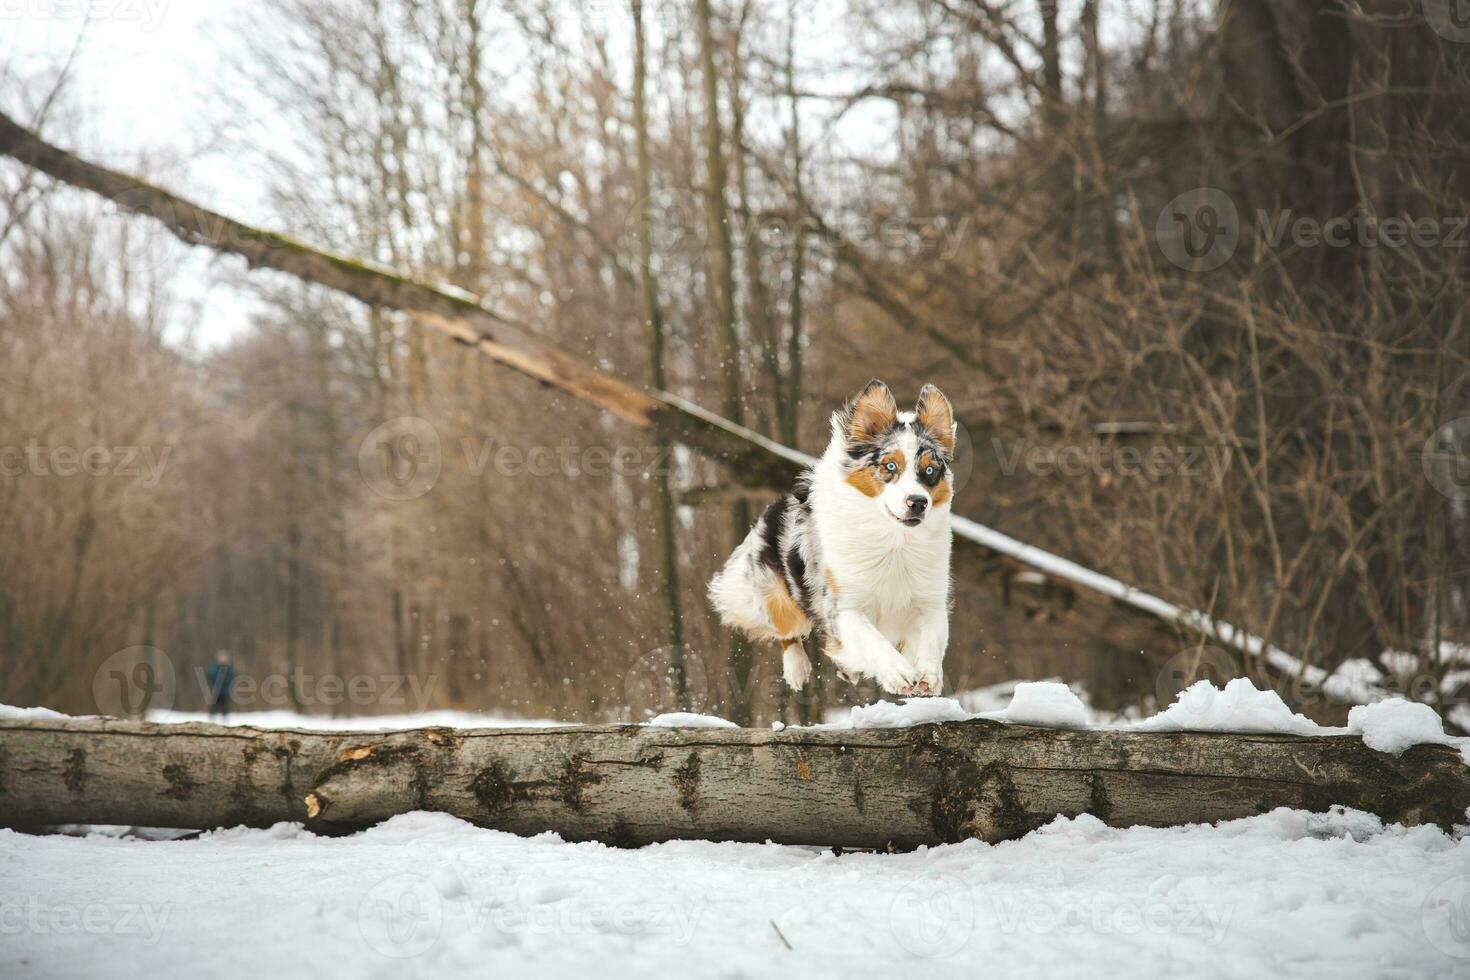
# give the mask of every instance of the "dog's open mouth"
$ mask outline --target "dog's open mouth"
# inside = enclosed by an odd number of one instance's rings
[[[894,519],[904,526],[910,528],[919,526],[923,521],[923,516],[916,516],[900,517],[892,513],[885,505],[883,509],[889,513]]]

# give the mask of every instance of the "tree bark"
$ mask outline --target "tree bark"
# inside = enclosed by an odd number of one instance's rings
[[[1338,803],[1376,813],[1387,822],[1453,827],[1470,807],[1470,771],[1455,748],[1421,744],[1396,757],[1370,750],[1356,736],[1306,737],[1271,734],[1142,733],[1056,730],[978,721],[882,730],[759,730],[628,726],[465,730],[434,728],[394,732],[314,732],[191,724],[166,726],[110,718],[0,720],[0,824],[27,830],[66,822],[197,828],[296,821],[322,833],[348,832],[415,809],[447,812],[475,824],[525,834],[545,832],[629,846],[681,838],[872,848],[908,848],[977,838],[992,842],[1018,837],[1061,815],[1092,814],[1112,826],[1168,826],[1245,817],[1282,806],[1320,812]]]

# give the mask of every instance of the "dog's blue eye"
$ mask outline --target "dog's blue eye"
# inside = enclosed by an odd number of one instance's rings
[[[896,472],[897,468],[896,463],[890,461],[885,464],[885,470],[891,473]]]
[[[925,476],[933,476],[935,472],[934,466],[930,465],[925,468]]]

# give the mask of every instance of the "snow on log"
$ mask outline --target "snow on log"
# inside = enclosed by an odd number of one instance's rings
[[[475,824],[527,835],[552,830],[567,838],[629,846],[680,838],[899,849],[978,838],[991,842],[1018,837],[1060,815],[1091,813],[1114,827],[1180,825],[1243,817],[1282,806],[1322,812],[1337,803],[1372,812],[1386,821],[1453,827],[1470,807],[1470,769],[1454,746],[1422,744],[1395,755],[1371,750],[1356,736],[1088,731],[1049,729],[979,720],[893,729],[745,729],[632,726],[501,729],[430,728],[387,732],[316,732],[191,724],[163,725],[102,718],[0,720],[0,824],[25,830],[67,823],[199,828],[298,821],[321,833],[347,832],[413,810],[443,811]]]

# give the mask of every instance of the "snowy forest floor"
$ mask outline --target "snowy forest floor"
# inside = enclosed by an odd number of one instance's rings
[[[1019,840],[993,846],[974,841],[903,854],[846,853],[790,846],[675,842],[629,850],[479,829],[442,814],[410,813],[348,838],[324,838],[285,823],[269,830],[225,830],[170,842],[104,835],[35,837],[0,830],[0,975],[18,977],[312,978],[357,976],[508,977],[889,977],[919,970],[927,976],[1446,977],[1470,975],[1470,844],[1431,828],[1382,827],[1374,817],[1350,811],[1321,815],[1282,810],[1213,827],[1111,830],[1090,816],[1062,819]]]

